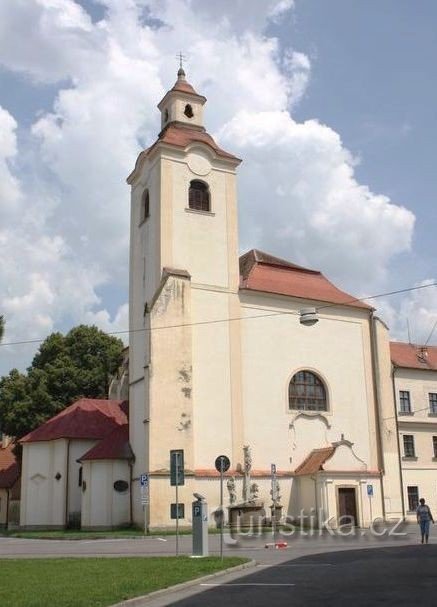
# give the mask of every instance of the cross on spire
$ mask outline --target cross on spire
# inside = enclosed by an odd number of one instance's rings
[[[178,52],[180,53],[175,57],[179,60],[179,65],[178,76],[185,76],[185,73],[183,67],[183,62],[187,60],[186,59],[185,55],[182,54],[182,52]]]

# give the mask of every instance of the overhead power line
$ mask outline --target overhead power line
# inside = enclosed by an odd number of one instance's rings
[[[150,328],[148,327],[109,332],[106,334],[114,336],[133,333],[171,329],[194,326],[209,325],[227,322],[231,322],[288,315],[294,315],[299,316],[299,312],[293,311],[282,311],[266,314],[258,314],[254,315],[194,322],[192,323],[183,323]],[[347,300],[344,302],[332,303],[316,307],[317,312],[330,308],[350,305],[357,302],[389,296],[437,286],[437,281],[429,284],[406,288],[388,292]],[[38,338],[27,340],[20,340],[12,342],[4,342],[0,343],[0,347],[7,346],[25,345],[41,343],[47,338]],[[437,320],[427,341],[427,344],[434,330],[437,325]],[[267,310],[266,308],[257,308]]]

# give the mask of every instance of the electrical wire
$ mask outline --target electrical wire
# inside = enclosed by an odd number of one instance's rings
[[[300,316],[300,313],[295,311],[282,311],[273,313],[212,320],[161,326],[152,328],[148,327],[109,332],[106,334],[113,336],[129,334],[134,333],[186,327],[216,324],[227,322],[231,322],[288,315],[293,315]],[[359,298],[355,298],[344,302],[333,303],[316,307],[316,312],[330,308],[344,306],[363,301],[422,289],[437,286],[437,282],[421,285]],[[0,347],[35,344],[44,342],[47,337],[28,340],[20,340],[12,342],[4,342],[0,343]],[[435,326],[428,339],[429,340],[434,330]],[[260,309],[268,310],[265,307]]]

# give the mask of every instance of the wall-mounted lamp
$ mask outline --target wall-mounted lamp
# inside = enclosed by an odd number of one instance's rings
[[[317,323],[319,319],[318,320],[317,312],[316,308],[304,308],[299,311],[300,321],[300,323],[306,326],[311,326]]]

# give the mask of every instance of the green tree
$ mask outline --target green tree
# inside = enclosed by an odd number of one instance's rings
[[[120,363],[123,344],[119,339],[108,335],[93,326],[79,325],[64,336],[60,333],[52,333],[41,345],[26,373],[21,373],[15,369],[0,379],[0,426],[6,434],[19,437],[36,428],[42,423],[81,397],[92,398],[107,398],[110,375],[116,371]]]

